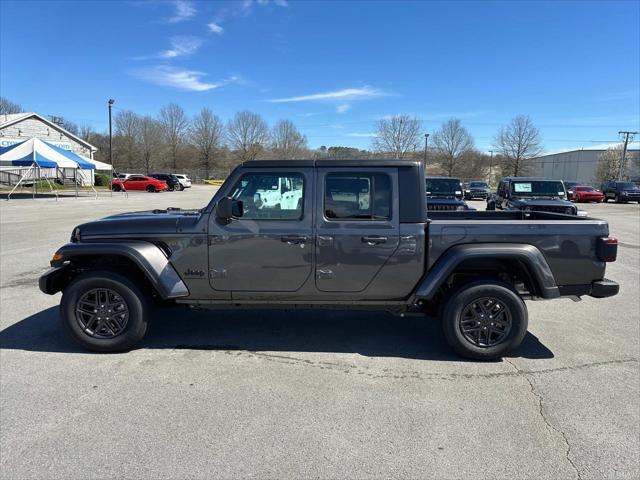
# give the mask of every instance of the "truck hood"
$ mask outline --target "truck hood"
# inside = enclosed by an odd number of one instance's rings
[[[80,233],[82,238],[93,237],[103,237],[116,236],[121,237],[134,236],[138,234],[150,235],[175,233],[186,227],[193,225],[200,219],[201,211],[197,210],[168,209],[166,210],[157,210],[125,213],[109,216],[99,220],[79,225]]]
[[[574,205],[569,201],[560,199],[544,198],[515,198],[511,201],[516,205],[521,206],[539,207],[546,206],[565,206],[569,207]]]

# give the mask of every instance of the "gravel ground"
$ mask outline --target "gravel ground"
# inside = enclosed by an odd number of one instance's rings
[[[383,313],[300,311],[196,312],[170,308],[158,313],[142,347],[126,354],[95,355],[78,349],[59,329],[57,314],[58,297],[39,293],[36,282],[56,248],[68,240],[73,225],[112,213],[170,206],[197,207],[205,205],[215,189],[197,185],[189,191],[157,194],[136,193],[99,198],[0,201],[1,252],[0,257],[0,476],[4,478],[232,478],[245,477],[388,478],[640,478],[640,267],[640,209],[638,205],[586,205],[590,215],[609,220],[612,234],[620,239],[619,260],[608,268],[607,276],[621,283],[621,294],[605,300],[529,302],[530,330],[521,348],[503,361],[488,363],[466,362],[452,355],[435,323],[416,316],[400,318]]]

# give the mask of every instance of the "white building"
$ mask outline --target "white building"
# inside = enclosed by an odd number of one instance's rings
[[[50,120],[34,112],[25,112],[14,114],[0,114],[0,147],[7,147],[24,141],[34,137],[60,148],[71,151],[88,158],[93,159],[97,148]],[[66,184],[72,184],[77,181],[81,185],[91,185],[95,183],[94,171],[73,171],[76,169],[40,169],[39,174],[51,179],[56,178]],[[14,185],[22,175],[22,169],[17,167],[0,167],[0,183],[7,185]]]
[[[25,113],[9,114],[0,115],[0,147],[4,147],[19,143],[30,138],[35,137],[61,148],[72,151],[76,153],[92,159],[97,148],[89,143],[73,134],[55,123],[40,115],[34,112],[23,112]]]
[[[607,151],[606,149],[581,149],[549,154],[534,158],[532,162],[534,166],[534,175],[544,177],[561,180],[579,181],[593,184],[597,182],[596,175],[599,160],[601,155]],[[638,157],[639,151],[637,148],[631,148],[627,150],[626,161],[630,177],[635,177],[640,176],[637,162],[633,159]]]

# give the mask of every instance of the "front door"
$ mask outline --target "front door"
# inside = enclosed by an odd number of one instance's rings
[[[220,224],[213,213],[209,221],[209,275],[211,287],[216,290],[236,292],[241,296],[241,292],[293,292],[300,289],[312,272],[313,231],[312,216],[313,168],[297,168],[292,171],[280,168],[269,169],[261,168],[256,170],[244,169],[242,175],[235,179],[224,194],[244,203],[244,215],[239,218],[234,218],[226,225]]]
[[[316,202],[320,207],[317,218],[316,243],[316,288],[326,292],[364,292],[397,248],[399,241],[399,219],[397,170],[392,168],[320,168],[317,173]]]

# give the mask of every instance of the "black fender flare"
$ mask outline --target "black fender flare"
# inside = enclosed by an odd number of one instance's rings
[[[486,243],[482,244],[467,244],[459,245],[449,248],[436,262],[419,283],[416,289],[415,298],[422,300],[431,300],[441,286],[460,263],[468,259],[483,258],[506,260],[515,260],[524,264],[536,285],[539,294],[542,298],[551,299],[560,297],[560,292],[552,272],[545,258],[538,248],[529,244],[501,243]]]
[[[94,256],[113,255],[125,257],[137,265],[145,276],[155,288],[162,299],[170,299],[184,297],[189,295],[189,290],[167,257],[159,247],[149,242],[137,240],[126,241],[90,242],[67,243],[56,252],[62,258],[51,262],[52,269],[41,276],[40,281],[40,287],[44,293],[53,294],[60,290],[61,284],[55,277],[60,277],[67,266],[67,262],[75,257],[84,256]]]

